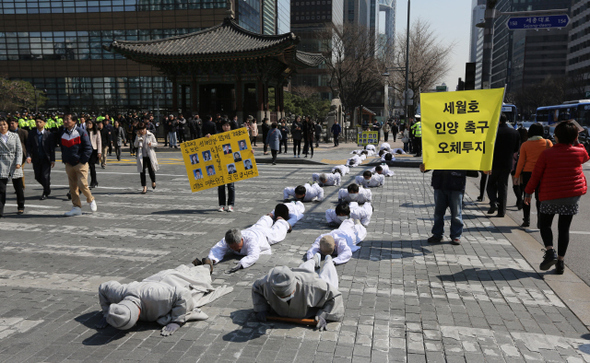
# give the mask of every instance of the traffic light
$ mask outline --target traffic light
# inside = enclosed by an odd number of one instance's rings
[[[468,62],[467,64],[466,62],[465,79],[465,90],[471,90],[475,89],[475,81],[476,63],[474,62]]]

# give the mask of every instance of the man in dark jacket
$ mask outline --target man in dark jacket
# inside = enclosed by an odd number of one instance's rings
[[[286,122],[284,118],[283,117],[280,121],[279,131],[280,130],[281,131],[281,135],[280,146],[284,146],[284,153],[287,153],[287,146],[288,136],[290,132],[288,127],[286,126]],[[281,147],[279,147],[279,154],[281,154]]]
[[[339,143],[339,136],[341,132],[341,127],[338,123],[338,120],[335,120],[335,123],[332,125],[331,130],[332,135],[333,133],[334,143],[334,147],[337,147]]]
[[[490,200],[490,208],[487,214],[492,214],[498,211],[497,216],[501,218],[505,216],[507,200],[508,178],[512,169],[513,158],[513,154],[519,150],[520,144],[520,138],[519,133],[507,124],[507,118],[503,113],[500,118],[494,150],[492,169],[488,179],[487,193]]]
[[[447,207],[451,212],[451,221],[450,236],[452,244],[457,245],[461,244],[461,237],[463,229],[462,212],[462,203],[466,182],[466,171],[460,170],[434,170],[432,177],[431,186],[433,187],[435,204],[434,215],[434,223],[432,229],[432,235],[428,240],[429,243],[439,243],[442,241],[444,232],[444,217]],[[420,164],[420,171],[425,172],[424,164]]]
[[[43,192],[39,200],[45,200],[51,193],[50,182],[50,173],[55,164],[55,141],[52,133],[45,129],[45,120],[38,117],[36,121],[36,129],[30,130],[27,140],[27,144],[26,151],[27,157],[26,161],[33,164],[35,178],[43,187]]]
[[[89,168],[88,161],[92,152],[92,147],[88,135],[85,130],[77,126],[71,115],[67,114],[64,118],[64,127],[61,131],[60,140],[62,159],[65,164],[73,206],[70,212],[65,213],[65,216],[74,216],[81,215],[81,201],[79,195],[80,190],[85,195],[92,211],[96,213],[97,209],[96,202],[88,187],[87,177]]]
[[[202,127],[202,133],[205,138],[208,135],[213,135],[217,133],[217,129],[216,125],[212,120],[212,119],[211,115],[206,115]]]

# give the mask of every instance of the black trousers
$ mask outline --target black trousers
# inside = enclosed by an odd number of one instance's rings
[[[511,169],[493,169],[491,175],[488,176],[488,185],[487,190],[488,196],[490,200],[490,206],[497,205],[499,214],[505,214],[506,210],[507,198],[508,181],[510,174]]]
[[[141,173],[140,174],[141,186],[144,187],[146,186],[146,176],[145,171],[147,167],[148,171],[150,178],[153,184],[156,180],[155,171],[153,170],[151,161],[149,157],[143,157],[143,168]]]
[[[282,146],[284,146],[284,153],[287,153],[288,147],[287,149],[287,145],[288,139],[286,138],[282,139],[281,138],[279,145],[279,153],[280,151]]]
[[[89,159],[88,165],[89,167],[90,180],[90,184],[91,186],[95,186],[98,184],[97,180],[96,167],[96,163],[98,160],[98,150],[94,149],[93,150]]]
[[[569,229],[574,215],[559,215],[558,220],[558,247],[557,251],[559,256],[564,257],[566,253],[569,243]],[[544,243],[545,247],[553,246],[553,235],[551,225],[555,214],[546,214],[540,213],[539,215],[540,233]]]
[[[275,163],[276,161],[277,155],[279,150],[275,150],[271,149],[272,159],[272,163]]]
[[[333,134],[334,142],[334,146],[338,146],[339,144],[339,134]]]
[[[483,199],[486,186],[486,182],[488,177],[488,175],[483,173],[484,172],[480,171],[480,177],[481,175],[480,182],[480,191],[479,195],[480,199]]]
[[[524,192],[525,188],[532,175],[532,172],[523,172],[521,173],[522,179],[521,187]],[[530,223],[531,204],[528,205],[524,204],[523,207],[523,220]],[[539,191],[537,187],[534,194],[535,196],[535,203],[537,211],[538,213],[540,206],[539,195]],[[538,215],[538,221],[539,219],[539,213]]]
[[[51,163],[45,158],[41,158],[38,160],[33,161],[33,167],[35,179],[43,188],[43,195],[49,195],[51,191],[50,185],[50,181]]]
[[[384,132],[384,141],[387,142],[388,140],[388,138],[389,132]]]
[[[422,154],[422,150],[421,137],[415,137],[413,142],[414,146],[414,152],[415,152],[417,156],[420,156]]]
[[[218,197],[219,205],[221,206],[225,206],[226,204],[226,199],[225,201],[226,195],[225,189],[227,185],[227,188],[228,192],[227,199],[227,206],[232,206],[233,208],[235,201],[235,187],[234,183],[229,183],[227,184],[218,186]]]
[[[23,184],[23,178],[19,178],[15,179],[11,179],[17,195],[17,205],[19,210],[23,210],[25,201],[24,195]],[[4,207],[6,203],[6,197],[8,178],[4,179],[0,179],[0,216],[3,216],[4,212]]]
[[[301,153],[301,139],[298,140],[294,139],[293,142],[293,149],[294,155],[300,155]]]
[[[313,140],[305,139],[304,142],[303,153],[304,155],[308,155],[308,154],[311,149],[311,154],[313,157]]]

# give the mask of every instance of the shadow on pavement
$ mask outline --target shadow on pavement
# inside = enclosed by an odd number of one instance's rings
[[[100,311],[95,311],[80,315],[73,320],[77,321],[88,328],[96,330],[96,333],[84,340],[81,344],[91,346],[104,345],[122,338],[129,332],[159,329],[158,324],[144,323],[140,323],[136,325],[131,329],[127,331],[122,331],[109,326],[103,329],[96,329],[95,326],[100,320],[102,316]]]
[[[241,328],[228,333],[223,336],[223,341],[240,342],[245,342],[256,339],[266,334],[266,329],[292,329],[297,326],[302,326],[294,324],[275,322],[269,322],[263,323],[257,321],[253,309],[244,309],[235,311],[230,314],[233,323],[241,326]]]
[[[221,213],[214,209],[206,209],[202,210],[190,209],[185,210],[181,209],[175,209],[173,210],[169,210],[155,211],[150,214],[155,215],[173,215],[180,214],[178,215],[187,214],[216,214]],[[224,214],[219,214],[222,215]]]
[[[389,260],[393,260],[405,258],[410,258],[432,254],[432,251],[425,247],[430,245],[423,245],[421,240],[402,240],[393,242],[378,240],[365,240],[357,245],[361,247],[358,251],[353,253],[352,257],[358,259],[374,261]],[[407,251],[411,249],[415,252]]]
[[[512,281],[527,278],[531,278],[539,280],[543,279],[542,275],[534,271],[524,271],[512,268],[502,268],[494,270],[481,269],[477,268],[470,268],[454,274],[440,275],[435,276],[442,281],[464,282],[471,281]]]

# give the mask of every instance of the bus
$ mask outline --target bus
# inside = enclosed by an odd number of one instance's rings
[[[545,124],[550,125],[564,120],[575,119],[581,126],[588,127],[590,126],[590,99],[567,101],[560,105],[548,106],[544,106],[537,108],[535,121]]]
[[[509,104],[503,103],[502,107],[501,112],[505,114],[507,118],[508,123],[515,125],[517,120],[518,113],[517,108],[514,104]]]

